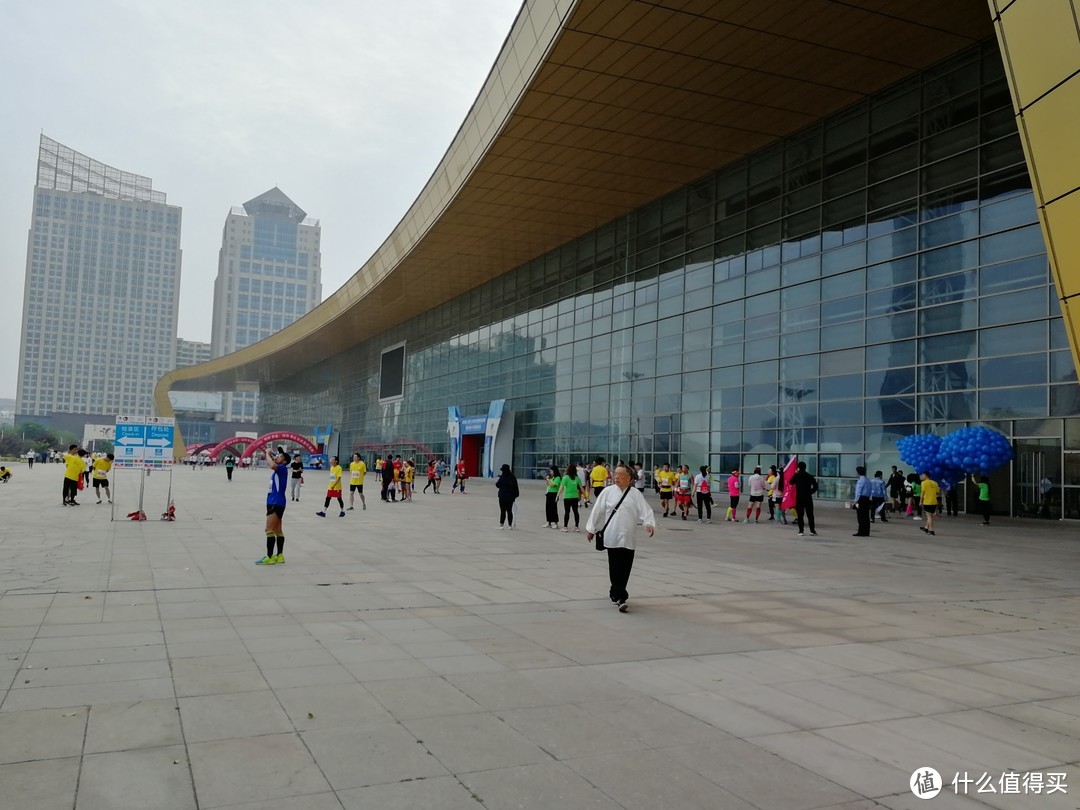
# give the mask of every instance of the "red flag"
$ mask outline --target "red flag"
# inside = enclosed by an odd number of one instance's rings
[[[781,503],[782,510],[786,511],[790,509],[794,509],[796,504],[796,493],[791,484],[791,480],[797,470],[798,456],[796,453],[785,466],[781,473],[784,482],[783,497]]]

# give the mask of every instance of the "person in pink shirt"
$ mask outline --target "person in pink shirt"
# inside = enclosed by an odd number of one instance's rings
[[[737,468],[732,471],[731,475],[727,480],[727,486],[730,502],[725,519],[727,521],[737,522],[737,511],[740,498],[740,470]]]

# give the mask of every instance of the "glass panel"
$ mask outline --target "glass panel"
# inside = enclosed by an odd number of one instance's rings
[[[1006,263],[981,268],[979,275],[981,294],[985,295],[1047,284],[1049,264],[1045,256],[1041,255]]]
[[[1008,228],[1036,222],[1037,218],[1037,207],[1033,194],[1021,194],[1000,202],[983,206],[980,210],[980,228],[982,233],[990,233]]]
[[[866,372],[865,377],[865,388],[867,396],[893,396],[901,394],[913,393],[915,385],[915,369],[911,367],[906,367]]]
[[[896,397],[892,398],[869,399],[865,401],[865,424],[892,424],[909,423],[915,421],[915,397]],[[896,450],[894,445],[887,449]]]
[[[980,355],[984,357],[1038,351],[1047,351],[1047,330],[1045,321],[983,330],[979,334]]]
[[[823,279],[821,286],[821,300],[823,301],[863,292],[865,287],[865,269],[860,269]]]
[[[976,267],[978,250],[976,241],[971,241],[926,252],[919,256],[919,275],[924,278],[941,275],[961,270]]]
[[[982,387],[987,388],[1018,385],[1033,385],[1047,382],[1047,358],[1044,353],[1004,357],[980,361],[980,379]]]
[[[975,393],[938,393],[918,397],[919,421],[938,423],[945,421],[965,421],[974,418],[975,412]]]
[[[1069,382],[1075,382],[1077,379],[1077,374],[1070,351],[1059,351],[1050,353],[1050,382],[1058,383]]]
[[[977,333],[973,331],[961,334],[919,339],[919,363],[936,363],[954,360],[962,360],[975,357],[976,338]]]
[[[858,295],[842,299],[832,300],[826,298],[821,307],[821,323],[824,325],[840,323],[857,319],[861,319],[864,315],[864,296]]]
[[[929,306],[972,298],[977,294],[978,282],[978,273],[972,270],[961,273],[929,279],[920,283],[920,305]]]
[[[1080,385],[1056,385],[1050,388],[1050,414],[1054,416],[1072,416],[1080,414]]]
[[[863,374],[849,374],[838,376],[821,378],[821,399],[844,399],[862,396],[863,386]]]
[[[916,257],[912,256],[872,266],[867,269],[867,288],[871,290],[888,287],[914,281],[917,275],[917,264]]]
[[[1040,226],[1037,224],[982,238],[980,249],[982,263],[989,264],[1025,256],[1046,253],[1046,248],[1043,239]]]
[[[920,335],[926,335],[972,328],[977,325],[977,310],[974,302],[969,301],[919,310],[919,331]]]
[[[979,419],[1002,419],[1036,417],[1046,415],[1048,407],[1047,392],[1046,386],[1034,388],[1019,388],[984,390],[979,393]]]
[[[915,364],[916,345],[914,341],[905,341],[903,342],[881,343],[867,347],[865,351],[865,369],[872,369],[889,368]],[[868,332],[873,339],[873,332]]]
[[[821,329],[821,350],[837,349],[864,344],[864,325],[862,321],[848,324],[826,327]]]
[[[971,389],[976,387],[977,382],[976,367],[975,362],[953,362],[927,365],[919,367],[919,386],[921,392]]]
[[[1047,317],[1048,300],[1043,289],[1036,288],[1027,290],[980,299],[980,325],[985,326]]]

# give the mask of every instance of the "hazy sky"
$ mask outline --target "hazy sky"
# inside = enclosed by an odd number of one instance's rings
[[[103,163],[146,176],[183,211],[181,243],[183,257],[178,336],[209,342],[213,288],[223,224],[230,209],[277,185],[322,226],[322,278],[325,298],[341,286],[370,256],[404,214],[445,152],[492,66],[520,5],[517,0],[186,0],[177,4],[148,0],[44,0],[40,2],[4,2],[0,11],[0,272],[6,340],[0,343],[0,397],[15,397],[27,241],[40,132]]]

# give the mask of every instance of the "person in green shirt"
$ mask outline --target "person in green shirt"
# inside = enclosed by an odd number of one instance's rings
[[[564,499],[564,519],[563,532],[568,532],[569,517],[572,510],[575,521],[575,532],[579,532],[580,518],[579,514],[580,482],[575,464],[571,463],[566,469],[565,474],[561,479],[559,491]]]
[[[910,487],[910,493],[908,511],[914,520],[921,520],[922,516],[921,505],[920,501],[921,497],[921,484],[919,474],[913,473],[909,475],[908,480]]]
[[[972,483],[978,488],[978,506],[983,519],[982,526],[990,526],[991,503],[990,498],[989,486],[984,477],[972,473],[971,478]]]
[[[557,503],[558,493],[562,480],[557,466],[552,465],[549,469],[545,480],[547,485],[546,494],[546,521],[545,528],[558,529],[558,508]]]

